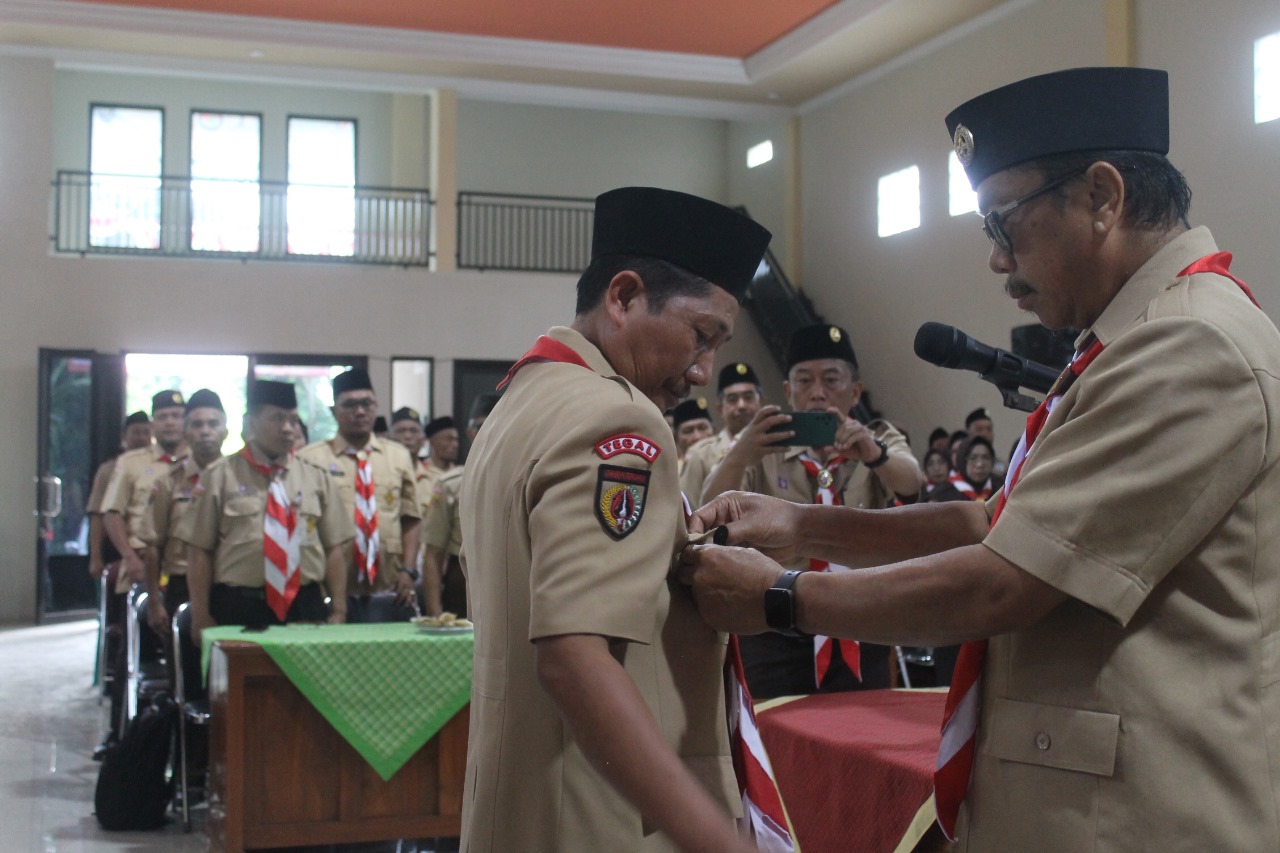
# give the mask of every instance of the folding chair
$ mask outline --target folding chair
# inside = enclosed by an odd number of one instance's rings
[[[207,727],[210,719],[208,698],[188,700],[183,656],[197,653],[191,645],[191,616],[189,604],[183,602],[172,619],[172,642],[173,646],[174,696],[178,710],[179,765],[178,770],[179,782],[176,793],[181,797],[181,812],[184,832],[191,832],[189,775],[188,770],[188,743],[187,730],[189,725]]]
[[[142,634],[146,620],[148,593],[140,586],[134,586],[129,593],[125,615],[127,654],[126,679],[124,699],[125,703],[124,711],[120,716],[119,737],[123,738],[129,722],[136,716],[143,705],[170,691],[171,687],[165,661],[156,656],[144,659]]]

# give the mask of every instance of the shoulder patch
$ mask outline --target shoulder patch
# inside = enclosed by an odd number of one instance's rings
[[[610,459],[619,454],[632,454],[652,463],[657,459],[661,452],[661,448],[654,442],[637,434],[618,434],[604,439],[595,446],[595,453],[605,460]]]
[[[598,470],[598,478],[595,496],[595,513],[603,529],[616,540],[621,540],[637,528],[641,520],[647,497],[647,490],[651,475],[648,471],[609,465],[601,465]]]

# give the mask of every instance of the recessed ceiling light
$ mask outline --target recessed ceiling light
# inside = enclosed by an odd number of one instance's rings
[[[263,58],[265,55],[264,51],[257,49],[252,50],[248,51],[248,57],[256,59]]]

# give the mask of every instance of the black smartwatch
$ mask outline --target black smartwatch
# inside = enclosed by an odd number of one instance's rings
[[[870,462],[864,463],[868,469],[875,469],[885,464],[889,458],[889,452],[887,443],[880,439],[875,439],[875,443],[880,449],[880,454],[878,458]]]
[[[786,570],[781,573],[771,588],[766,590],[764,603],[766,623],[770,629],[789,637],[804,638],[813,636],[802,632],[796,628],[794,585],[798,576],[803,573],[799,570]]]
[[[416,569],[405,566],[399,568],[399,571],[408,574],[414,582],[420,581],[421,575]]]

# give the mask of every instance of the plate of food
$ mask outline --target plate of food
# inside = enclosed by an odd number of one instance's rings
[[[420,633],[437,634],[451,634],[469,632],[473,630],[473,623],[450,612],[446,612],[436,616],[424,616],[415,618],[411,620]]]

